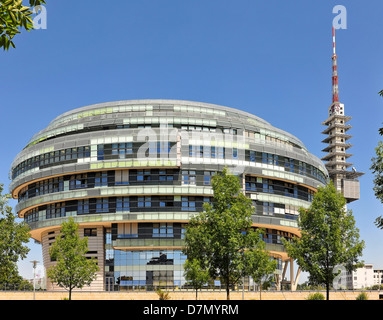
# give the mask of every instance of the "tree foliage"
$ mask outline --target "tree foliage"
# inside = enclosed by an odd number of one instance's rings
[[[372,157],[372,165],[370,169],[371,169],[373,174],[375,174],[375,177],[373,181],[374,185],[373,189],[375,194],[375,197],[381,201],[383,204],[383,142],[379,140],[378,145],[375,149],[376,157]],[[376,227],[383,229],[383,217],[381,216],[375,220]]]
[[[259,284],[260,297],[260,301],[262,298],[262,288],[267,285],[269,285],[273,282],[274,278],[274,272],[277,266],[277,261],[271,257],[265,249],[265,242],[261,241],[258,245],[258,250],[249,250],[245,252],[245,264],[246,274],[250,275],[253,279],[255,283]]]
[[[11,195],[7,194],[3,195],[3,184],[0,184],[0,284],[13,284],[11,285],[19,284],[23,281],[22,277],[19,275],[17,265],[18,260],[26,258],[28,253],[30,250],[26,245],[29,241],[30,237],[29,233],[30,227],[24,222],[16,222],[16,216],[13,212],[12,207],[8,205]]]
[[[359,231],[355,226],[355,221],[351,211],[345,209],[346,202],[342,194],[336,190],[333,184],[330,183],[324,187],[320,187],[315,195],[311,206],[306,210],[302,208],[299,210],[300,214],[298,224],[301,231],[301,237],[293,238],[291,242],[283,239],[283,243],[289,256],[296,260],[299,266],[305,271],[309,272],[309,283],[318,285],[325,284],[327,293],[327,299],[329,299],[329,289],[338,273],[334,272],[336,266],[343,265],[347,271],[351,271],[363,265],[358,259],[362,255],[362,251],[365,245],[364,242],[359,240]]]
[[[198,260],[192,260],[188,259],[185,261],[184,268],[184,274],[185,278],[193,287],[196,291],[196,301],[198,297],[198,290],[201,290],[204,285],[208,282],[209,278],[209,274],[208,270],[206,270],[202,269]]]
[[[86,285],[89,285],[96,277],[96,273],[99,269],[95,260],[86,258],[85,255],[88,250],[88,241],[87,237],[80,239],[78,232],[78,225],[74,221],[72,217],[66,222],[62,223],[61,228],[61,234],[57,236],[55,241],[49,250],[49,253],[52,259],[56,261],[56,264],[47,270],[47,275],[53,282],[69,291],[69,300],[71,300],[71,293],[74,288],[81,288]]]
[[[374,185],[373,189],[375,193],[375,197],[383,203],[383,142],[379,140],[378,145],[375,149],[376,157],[371,158],[372,164],[370,168],[375,176],[373,181]],[[379,216],[375,221],[376,226],[381,229],[383,229],[383,217]],[[383,137],[383,128],[379,128],[379,134]],[[383,89],[379,93],[383,98]]]
[[[197,260],[201,269],[208,270],[209,276],[213,279],[219,278],[226,288],[227,299],[230,300],[230,288],[241,281],[242,277],[246,275],[246,265],[245,252],[250,251],[262,250],[260,243],[263,242],[260,236],[261,230],[254,231],[251,227],[252,223],[251,216],[253,209],[251,200],[246,197],[241,191],[241,185],[238,177],[228,174],[226,167],[222,173],[215,174],[212,179],[212,185],[214,196],[211,204],[208,203],[204,204],[204,212],[199,213],[190,220],[186,228],[185,239],[185,247],[183,251],[191,261]]]
[[[33,7],[43,4],[45,4],[45,0],[29,0],[30,7],[23,6],[22,0],[0,0],[0,48],[3,48],[3,50],[9,50],[10,45],[15,49],[15,45],[13,39],[15,35],[21,33],[20,29],[24,29],[29,32],[33,27],[33,22],[30,16],[33,14]]]

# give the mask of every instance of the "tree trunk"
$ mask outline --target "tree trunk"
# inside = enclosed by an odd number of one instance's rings
[[[226,290],[227,296],[227,300],[230,300],[230,288],[229,284],[226,284]]]
[[[230,300],[230,283],[229,278],[230,280],[229,273],[227,272],[226,282],[226,286],[227,300]]]
[[[71,300],[71,298],[72,288],[69,288],[69,300]]]
[[[330,276],[330,272],[332,272],[332,270],[330,271],[329,254],[329,249],[327,249],[326,254],[326,266],[327,270],[326,271],[326,300],[329,300],[329,296],[330,282],[331,277]]]
[[[198,300],[198,289],[196,289],[196,300]]]
[[[225,280],[226,286],[226,288],[227,300],[230,300],[230,277],[229,268],[227,268],[226,273],[226,275],[224,277],[226,281]]]
[[[262,282],[260,282],[260,300],[262,300],[261,291],[262,293]]]

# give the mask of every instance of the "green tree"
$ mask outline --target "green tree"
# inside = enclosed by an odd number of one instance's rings
[[[245,261],[246,274],[250,275],[253,279],[255,283],[259,284],[260,296],[260,300],[262,300],[262,285],[270,285],[274,279],[274,273],[276,269],[277,265],[277,261],[271,257],[265,249],[265,244],[263,241],[259,243],[258,248],[260,250],[250,250],[245,252]]]
[[[375,177],[373,181],[374,185],[373,189],[375,193],[375,197],[383,203],[383,142],[379,140],[378,145],[375,149],[376,157],[371,158],[372,164],[370,168],[375,175]],[[383,229],[383,217],[379,216],[375,221],[375,223],[378,228]],[[382,137],[383,133],[383,128],[379,128],[379,133]],[[383,98],[383,89],[379,93]]]
[[[373,181],[374,185],[373,189],[375,194],[375,197],[381,201],[383,204],[383,142],[379,140],[378,145],[375,149],[376,157],[371,158],[372,164],[370,168],[371,169],[373,174],[375,174],[375,177]],[[383,216],[379,216],[375,221],[376,226],[379,228],[383,229]],[[380,134],[382,135],[382,131]],[[379,129],[382,130],[383,128]]]
[[[25,245],[29,242],[30,236],[29,232],[31,228],[24,222],[16,222],[16,216],[13,212],[12,207],[8,205],[11,195],[7,194],[3,195],[3,184],[0,184],[0,284],[9,284],[14,285],[21,284],[23,280],[21,276],[19,275],[17,265],[18,260],[26,258],[28,253],[31,250]]]
[[[76,224],[71,216],[67,222],[62,223],[61,228],[61,233],[48,251],[52,259],[56,261],[56,264],[47,270],[47,275],[53,282],[69,291],[69,300],[71,300],[71,293],[74,288],[81,288],[86,285],[89,285],[96,277],[96,273],[99,269],[95,260],[86,258],[85,255],[88,250],[88,241],[87,237],[80,239],[78,232],[78,224]]]
[[[299,266],[305,271],[309,272],[309,280],[311,284],[324,284],[326,287],[326,297],[329,301],[329,288],[340,271],[336,272],[334,268],[339,265],[343,265],[350,272],[363,265],[360,261],[358,257],[362,255],[362,251],[365,245],[364,242],[359,240],[359,231],[355,226],[355,221],[351,211],[345,209],[346,202],[342,194],[336,190],[333,184],[329,183],[324,187],[320,187],[315,195],[310,207],[306,210],[302,208],[299,211],[300,215],[298,220],[298,224],[301,231],[301,237],[295,237],[289,242],[285,239],[282,240],[289,256],[296,260]]]
[[[198,290],[202,289],[203,285],[207,283],[209,279],[209,274],[208,270],[206,270],[202,269],[198,260],[191,260],[187,259],[185,262],[184,267],[184,274],[185,278],[193,287],[196,291],[196,301],[198,298]]]
[[[228,174],[226,167],[222,173],[215,174],[212,178],[212,185],[214,196],[211,204],[207,203],[204,204],[204,211],[194,216],[189,222],[186,228],[185,237],[185,245],[183,252],[187,255],[188,259],[198,261],[201,269],[209,271],[209,275],[213,279],[219,278],[226,288],[227,299],[230,300],[230,288],[241,281],[242,277],[246,275],[245,262],[246,264],[245,253],[247,250],[259,250],[260,244],[263,241],[260,236],[261,230],[254,231],[251,227],[252,222],[251,215],[254,210],[251,200],[246,197],[241,191],[241,185],[238,177]]]
[[[43,4],[45,4],[45,0],[29,0],[30,8],[22,5],[23,0],[0,0],[0,48],[3,48],[3,50],[9,50],[10,45],[15,49],[15,45],[12,39],[13,39],[15,35],[21,33],[20,29],[24,29],[29,32],[33,27],[33,22],[30,16],[33,14],[33,7]]]

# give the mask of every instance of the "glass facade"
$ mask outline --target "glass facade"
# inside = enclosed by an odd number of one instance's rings
[[[62,222],[71,216],[80,224],[80,236],[88,237],[91,247],[89,254],[97,259],[101,271],[91,286],[92,290],[123,291],[137,289],[149,290],[158,286],[182,288],[187,287],[183,274],[183,265],[186,258],[182,253],[185,226],[191,216],[203,210],[203,203],[212,201],[211,177],[226,166],[242,181],[243,190],[253,203],[253,228],[265,228],[264,240],[281,270],[287,258],[281,241],[282,237],[289,239],[298,234],[296,221],[299,207],[308,207],[318,186],[323,185],[328,180],[328,174],[321,161],[311,154],[299,139],[255,116],[232,108],[195,102],[166,100],[138,100],[102,104],[76,109],[54,119],[48,126],[33,137],[12,163],[10,191],[17,202],[16,211],[31,227],[33,239],[43,244],[45,268],[55,262],[47,258],[49,245],[53,242]],[[217,286],[220,282],[213,278],[209,285]]]

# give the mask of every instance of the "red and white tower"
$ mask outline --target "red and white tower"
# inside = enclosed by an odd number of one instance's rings
[[[335,186],[344,196],[349,203],[359,198],[359,182],[358,177],[365,173],[358,172],[353,166],[351,172],[347,169],[354,164],[346,162],[353,155],[346,151],[353,145],[347,142],[352,136],[346,133],[352,127],[346,123],[353,118],[345,115],[345,109],[344,104],[339,101],[338,70],[336,50],[335,39],[335,29],[333,26],[333,44],[332,67],[332,103],[328,110],[328,119],[321,124],[328,126],[322,133],[328,136],[321,142],[329,144],[323,151],[327,153],[321,160],[326,161],[325,165],[329,173],[330,178],[333,182]]]
[[[332,103],[339,102],[339,93],[338,82],[337,63],[336,47],[335,40],[335,29],[333,26],[333,54],[332,58],[333,62],[333,66],[332,85],[332,90],[333,96]]]

